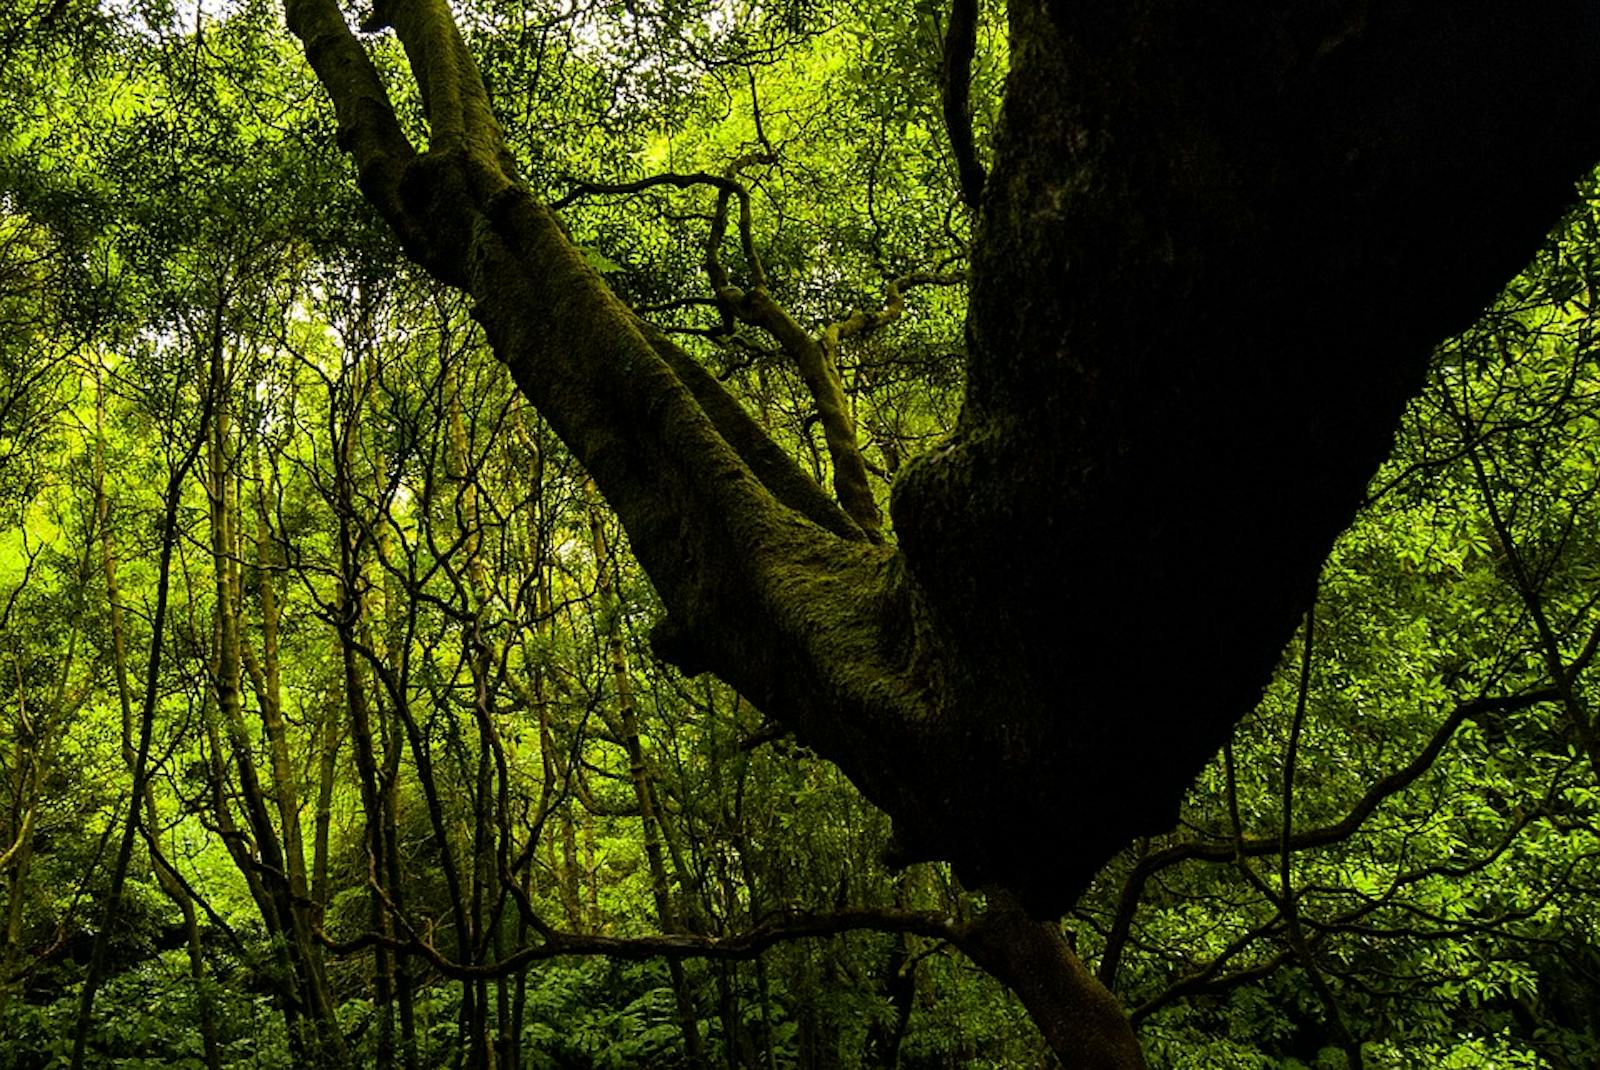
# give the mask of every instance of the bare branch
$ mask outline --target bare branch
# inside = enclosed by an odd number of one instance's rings
[[[829,912],[791,911],[771,916],[745,932],[725,937],[696,934],[665,934],[627,938],[550,930],[542,943],[521,950],[496,962],[469,965],[454,962],[418,936],[403,941],[370,931],[348,941],[336,941],[319,931],[319,938],[335,955],[346,955],[381,945],[399,953],[420,955],[443,974],[460,980],[511,976],[535,962],[563,956],[601,956],[625,960],[642,960],[655,958],[740,960],[753,959],[777,943],[861,931],[915,934],[955,943],[962,937],[962,928],[954,919],[939,913],[870,908],[855,908]]]
[[[661,173],[625,183],[606,183],[582,181],[574,182],[568,193],[549,204],[553,210],[559,210],[590,196],[601,195],[628,195],[663,186],[669,186],[679,189],[688,189],[700,185],[710,186],[731,195],[747,198],[748,194],[742,185],[729,177],[703,172]]]
[[[1137,907],[1148,879],[1160,871],[1190,860],[1224,864],[1248,857],[1312,849],[1338,843],[1354,835],[1385,800],[1407,788],[1431,768],[1460,725],[1492,713],[1509,713],[1560,698],[1555,689],[1542,689],[1517,695],[1481,698],[1460,704],[1447,716],[1412,761],[1375,782],[1339,822],[1292,834],[1286,839],[1276,836],[1176,843],[1138,859],[1125,881],[1098,972],[1102,983],[1113,987]]]

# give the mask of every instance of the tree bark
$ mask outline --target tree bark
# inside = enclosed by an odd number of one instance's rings
[[[931,792],[913,853],[965,856],[967,879],[997,879],[1020,888],[1034,908],[1062,907],[1106,857],[1139,833],[1169,829],[1181,794],[1258,696],[1334,539],[1351,518],[1440,337],[1465,325],[1530,254],[1600,151],[1596,8],[1589,4],[1438,3],[1199,6],[1181,3],[1092,4],[1023,0],[1011,4],[1012,71],[973,264],[967,395],[959,430],[947,447],[912,462],[896,484],[892,512],[943,674],[939,701],[977,737],[954,757],[955,791]],[[1069,850],[1041,853],[1037,844],[1071,828]]]
[[[1067,942],[1058,923],[1033,919],[1014,895],[999,888],[989,890],[987,912],[966,927],[956,944],[982,968],[1007,982],[1019,998],[1064,1065],[1074,1070],[1143,1070],[1145,1063],[1133,1032],[1117,1000],[1087,970]]]

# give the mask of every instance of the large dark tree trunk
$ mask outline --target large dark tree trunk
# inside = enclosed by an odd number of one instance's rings
[[[1436,340],[1465,323],[1532,251],[1600,150],[1600,8],[1587,0],[1256,3],[1014,1],[1006,107],[973,263],[967,400],[956,438],[906,470],[892,500],[899,549],[875,543],[783,454],[700,366],[621,306],[518,179],[444,0],[379,2],[372,21],[399,34],[428,107],[430,146],[415,150],[333,0],[286,0],[290,24],[334,102],[364,190],[420,265],[471,293],[492,346],[615,508],[669,612],[656,647],[688,671],[713,670],[827,756],[892,817],[905,856],[951,859],[966,880],[1009,889],[1036,918],[1060,913],[1110,855],[1137,834],[1169,828],[1181,793],[1257,697],[1335,535],[1350,519]],[[1135,1066],[1124,1029],[1064,1025],[1106,1004],[1058,939],[1029,947],[1022,913],[1000,892],[993,924],[972,938],[973,953],[1024,996],[1065,1057]]]
[[[1335,536],[1348,524],[1439,339],[1466,325],[1531,254],[1600,152],[1600,6],[1585,0],[1271,4],[1012,2],[1012,74],[973,272],[967,402],[955,441],[912,465],[894,489],[895,525],[935,642],[937,723],[952,726],[945,762],[918,754],[921,805],[895,817],[918,853],[965,860],[974,876],[1011,883],[1041,912],[1065,908],[1103,861],[1137,833],[1170,829],[1180,795],[1258,696]]]

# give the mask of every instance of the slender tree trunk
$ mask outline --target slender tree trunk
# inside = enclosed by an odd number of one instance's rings
[[[342,1048],[334,999],[328,984],[321,947],[314,935],[319,920],[308,877],[300,816],[300,792],[283,710],[281,690],[278,575],[281,559],[266,506],[267,488],[262,479],[259,442],[253,439],[250,447],[255,521],[255,565],[261,612],[261,650],[259,658],[238,629],[241,662],[250,677],[268,750],[271,775],[271,796],[275,802],[283,863],[282,884],[292,936],[297,948],[296,961],[303,973],[301,985],[335,1056]],[[238,587],[238,569],[236,563],[231,570],[234,582],[233,608],[239,612],[242,602]]]
[[[359,782],[363,813],[366,819],[366,843],[368,856],[369,920],[372,929],[391,941],[395,937],[394,921],[385,902],[390,871],[385,830],[387,811],[373,739],[372,719],[365,682],[351,636],[354,598],[348,583],[340,583],[340,651],[345,680],[345,703],[350,721],[350,739]],[[394,1005],[395,985],[393,953],[381,943],[374,948],[374,999],[378,1016],[376,1055],[378,1070],[389,1070],[394,1064]],[[341,538],[348,552],[348,539]]]
[[[110,942],[120,918],[122,894],[140,822],[149,767],[164,650],[164,634],[170,594],[172,559],[177,542],[183,485],[209,437],[211,415],[217,399],[215,385],[203,394],[199,425],[169,474],[163,497],[163,512],[157,568],[156,594],[142,700],[136,728],[127,814],[110,878],[102,924],[96,935],[80,998],[71,1058],[71,1070],[83,1070],[96,997],[104,976]],[[220,301],[213,314],[209,342],[215,350],[223,346],[223,319]]]
[[[458,596],[465,604],[461,619],[462,637],[472,689],[472,712],[478,738],[471,839],[473,856],[469,921],[473,961],[481,961],[493,935],[485,930],[489,918],[498,916],[506,894],[500,885],[500,874],[507,865],[509,846],[509,775],[504,748],[494,721],[492,676],[499,645],[488,631],[495,623],[489,619],[494,598],[483,559],[482,521],[478,502],[480,491],[462,405],[461,353],[450,353],[448,344],[442,347],[444,397],[447,423],[446,471],[458,494],[455,514],[461,526],[461,544],[465,559],[465,586],[458,585]],[[471,999],[463,999],[463,1033],[469,1039],[468,1059],[471,1066],[494,1070],[498,1046],[490,1042],[488,982],[480,980],[471,983]]]
[[[34,828],[40,803],[40,786],[44,769],[34,728],[26,723],[27,704],[19,669],[17,703],[19,723],[13,744],[13,768],[28,768],[16,785],[10,825],[14,831],[6,851],[5,865],[0,870],[6,874],[6,909],[3,928],[0,932],[0,1014],[4,1013],[20,978],[21,941],[28,882],[34,847]]]
[[[376,516],[363,531],[374,552],[366,557],[352,550],[360,591],[383,590],[382,618],[374,620],[364,596],[354,605],[358,613],[356,633],[363,636],[366,648],[380,652],[384,686],[368,692],[375,700],[376,724],[383,760],[378,780],[381,818],[378,828],[384,840],[383,859],[390,910],[403,917],[407,902],[399,827],[399,783],[405,747],[401,716],[406,700],[411,652],[409,642],[415,628],[417,606],[396,571],[385,567],[377,584],[368,579],[366,570],[392,558],[396,535],[386,516]],[[349,433],[343,441],[346,482],[341,484],[344,501],[342,514],[357,518],[349,473],[353,473],[355,438],[367,417],[382,418],[375,391],[382,369],[382,354],[374,324],[372,297],[366,286],[359,286],[357,336],[361,350]],[[420,1064],[415,1005],[416,978],[408,957],[402,955],[391,958],[393,1001],[398,1011],[400,1052],[405,1070],[417,1070]],[[364,450],[371,473],[387,473],[391,464],[404,464],[406,456],[391,459],[384,448],[384,435],[368,435]],[[388,917],[391,933],[395,930],[396,917]],[[381,636],[374,628],[381,623]],[[364,674],[369,683],[374,674]]]
[[[108,610],[112,662],[123,726],[123,758],[132,774],[137,760],[132,728],[134,721],[134,701],[127,658],[127,640],[115,545],[110,523],[110,500],[105,488],[104,431],[104,397],[96,390],[95,505]],[[171,856],[161,850],[161,830],[154,781],[147,779],[144,790],[145,834],[150,844],[151,865],[161,889],[179,910],[183,920],[191,980],[194,985],[204,1059],[209,1070],[220,1070],[222,1062],[215,1005],[206,977],[205,960],[196,906],[186,887],[167,866],[164,859]]]
[[[270,615],[265,636],[271,648],[270,682],[259,665],[254,665],[261,718],[277,728],[278,741],[268,740],[275,767],[277,751],[283,747],[285,783],[273,783],[274,794],[294,805],[292,826],[276,824],[257,764],[253,739],[245,717],[244,677],[252,662],[243,636],[240,574],[239,479],[235,462],[238,443],[232,425],[225,346],[213,349],[211,379],[216,398],[208,447],[208,488],[217,629],[216,675],[213,681],[221,724],[237,776],[240,802],[257,857],[274,929],[283,937],[282,956],[288,972],[284,980],[296,1007],[291,1013],[286,1005],[286,1022],[294,1034],[298,1022],[310,1031],[299,1039],[308,1060],[319,1066],[335,1063],[342,1057],[344,1045],[327,988],[321,981],[304,906],[309,904],[302,856],[296,866],[287,847],[291,839],[298,846],[298,809],[276,693],[276,609],[270,589],[262,592]],[[298,897],[294,870],[298,869]]]
[[[0,1016],[4,1013],[22,974],[20,967],[22,937],[31,866],[35,848],[35,830],[42,800],[41,789],[51,762],[45,720],[30,702],[21,651],[17,651],[14,659],[16,724],[12,739],[10,768],[14,771],[9,829],[8,844],[0,854],[0,873],[7,874],[5,919],[0,932]]]
[[[368,361],[360,361],[344,375],[330,400],[329,427],[334,446],[333,505],[338,521],[337,549],[339,574],[334,611],[350,741],[359,784],[368,860],[369,925],[387,940],[396,938],[396,925],[391,909],[401,909],[398,859],[394,857],[392,787],[388,756],[380,760],[377,721],[360,648],[367,629],[361,526],[354,493],[354,466],[372,376]],[[373,992],[377,1015],[376,1063],[379,1070],[390,1070],[395,1064],[395,1017],[397,996],[405,987],[397,978],[396,955],[380,942],[373,950]],[[406,1045],[408,1067],[413,1059],[411,1046]],[[384,653],[393,656],[392,642]],[[363,331],[357,335],[370,345]]]
[[[329,855],[334,793],[337,781],[338,760],[343,740],[343,734],[334,711],[338,709],[340,694],[330,691],[318,705],[319,714],[315,727],[315,740],[317,761],[317,797],[314,825],[311,876],[311,897],[316,906],[319,927],[332,896],[329,872]]]
[[[384,666],[370,659],[367,666],[375,672],[390,715],[398,727],[390,732],[390,744],[385,756],[386,795],[382,802],[386,808],[394,807],[393,782],[399,768],[401,741],[410,756],[437,851],[437,866],[443,879],[455,936],[455,954],[459,962],[470,962],[474,954],[474,928],[470,913],[470,885],[464,877],[451,829],[452,808],[446,805],[437,771],[431,738],[412,707],[405,637],[414,631],[418,592],[406,590],[407,616],[401,634],[395,634],[397,621],[392,618],[386,644],[398,666]],[[429,476],[415,499],[413,508],[426,513],[435,508],[436,480]],[[476,994],[479,984],[471,983],[463,985],[463,1013],[476,1022]],[[357,515],[353,507],[341,509],[342,522],[350,527],[344,538],[353,550]],[[351,559],[346,567],[352,590],[366,586],[353,556],[346,554]],[[356,649],[359,616],[348,619],[349,644]],[[340,489],[346,503],[353,500],[346,475]],[[351,613],[360,614],[361,601],[348,594]],[[390,868],[399,866],[395,850],[388,851]],[[398,592],[385,598],[391,608],[401,600]],[[394,825],[393,816],[385,816],[384,828]],[[360,644],[371,651],[372,643]]]
[[[605,537],[603,515],[597,495],[591,483],[586,489],[592,547],[596,563],[600,620],[605,632],[605,642],[616,702],[619,735],[629,762],[630,779],[639,813],[652,894],[662,931],[670,933],[680,929],[663,855],[661,833],[644,753],[622,631],[621,610],[616,588],[615,567]],[[667,960],[680,1030],[684,1040],[686,1057],[696,1065],[705,1058],[692,991],[687,982],[682,962],[676,959]]]

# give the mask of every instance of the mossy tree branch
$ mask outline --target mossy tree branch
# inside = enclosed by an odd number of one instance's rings
[[[551,211],[533,198],[504,161],[498,130],[482,108],[477,76],[437,0],[396,0],[383,13],[402,38],[435,126],[427,153],[405,146],[372,67],[330,0],[289,0],[290,24],[320,56],[315,69],[335,101],[344,133],[385,212],[414,258],[437,277],[468,290],[493,349],[606,496],[669,611],[671,641],[656,644],[693,669],[710,668],[835,761],[870,798],[901,820],[917,821],[966,746],[957,718],[931,698],[918,670],[914,598],[894,550],[865,540],[860,527],[820,507],[798,474],[715,380],[661,334],[635,318],[571,244]],[[756,279],[754,313],[820,358],[821,347],[767,297],[753,248],[746,250]],[[987,949],[986,965],[1009,985],[1028,980],[1016,971],[1041,965],[1019,945],[1003,941]],[[639,953],[673,953],[668,942]]]
[[[738,157],[719,175],[706,172],[660,173],[624,183],[581,183],[551,205],[557,209],[588,195],[637,193],[665,186],[681,189],[707,185],[719,192],[706,245],[705,267],[726,334],[736,320],[760,328],[773,338],[794,363],[815,405],[833,468],[836,499],[855,523],[875,541],[883,521],[870,486],[851,408],[840,377],[837,360],[839,339],[871,330],[897,319],[904,307],[902,286],[959,283],[962,277],[917,273],[891,282],[885,308],[876,314],[859,312],[813,336],[771,294],[767,274],[753,237],[750,190],[736,176],[750,165],[772,161],[770,154],[761,153]],[[738,231],[742,252],[752,280],[748,291],[734,284],[719,251],[726,237],[732,203],[738,203]]]
[[[614,507],[672,618],[686,664],[715,671],[840,768],[893,819],[903,856],[951,859],[967,884],[1009,887],[1034,916],[1060,913],[1131,837],[1170,829],[1183,793],[1259,696],[1334,538],[1349,522],[1439,339],[1466,323],[1530,254],[1600,153],[1600,18],[1590,0],[1421,0],[1377,9],[1360,0],[1239,10],[1164,0],[1136,4],[1011,0],[1011,70],[972,256],[965,399],[956,435],[900,471],[892,501],[898,550],[866,541],[866,504],[844,498],[857,534],[818,519],[833,515],[709,374],[621,304],[516,177],[444,0],[394,0],[386,14],[405,44],[435,129],[426,154],[405,143],[378,79],[332,0],[285,0],[371,196],[419,264],[470,293],[493,349]],[[848,416],[820,343],[773,302],[749,253],[752,292],[718,294],[814,363],[808,378]],[[1034,946],[1002,939],[987,964],[1015,986],[1041,961]]]
[[[445,81],[477,80],[471,64],[455,59],[459,41],[438,17],[439,4],[401,0],[385,10],[428,88],[429,113],[442,123],[429,151],[384,168],[383,207],[423,267],[468,291],[495,352],[591,475],[626,527],[636,553],[656,584],[694,667],[713,667],[755,702],[785,715],[814,745],[843,756],[859,754],[858,782],[885,806],[909,809],[910,787],[869,758],[886,747],[910,745],[922,705],[897,651],[878,640],[884,621],[902,612],[892,552],[866,544],[859,528],[832,507],[715,380],[661,334],[636,319],[583,260],[552,215],[502,165],[498,131],[475,104],[481,91],[446,88]],[[315,68],[335,102],[360,167],[402,158],[392,114],[365,104],[382,100],[381,84],[330,0],[290,0],[290,26],[315,44],[322,61]]]

